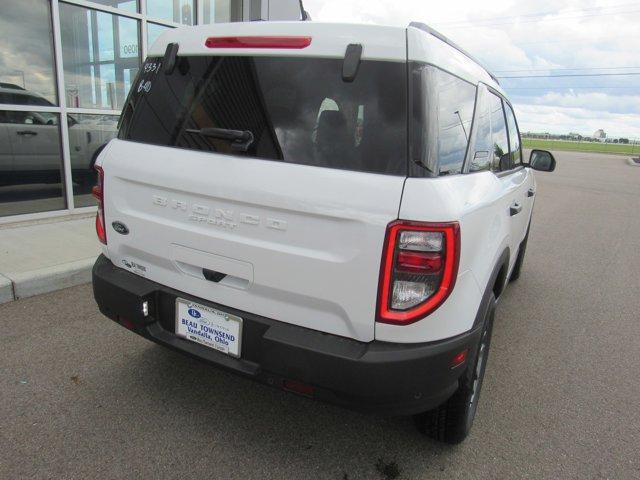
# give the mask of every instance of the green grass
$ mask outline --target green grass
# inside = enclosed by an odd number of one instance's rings
[[[581,142],[573,141],[553,140],[531,139],[525,138],[523,141],[523,148],[532,148],[546,150],[558,150],[569,151],[588,152],[633,155],[640,155],[640,144],[633,145],[631,144],[617,144],[593,142]]]

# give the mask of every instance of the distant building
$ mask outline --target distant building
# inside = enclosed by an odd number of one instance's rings
[[[603,129],[599,129],[597,130],[596,130],[592,136],[595,140],[596,139],[600,141],[604,141],[605,140],[607,136]]]

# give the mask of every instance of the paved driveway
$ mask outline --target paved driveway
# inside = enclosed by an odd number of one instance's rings
[[[505,293],[499,306],[488,370],[475,427],[468,441],[454,449],[434,443],[414,432],[411,420],[364,415],[291,395],[235,377],[149,343],[99,316],[88,285],[0,306],[0,478],[290,478],[294,479],[489,478],[609,479],[640,478],[640,171],[627,165],[622,157],[560,152],[555,174],[541,174],[530,242],[522,278]]]

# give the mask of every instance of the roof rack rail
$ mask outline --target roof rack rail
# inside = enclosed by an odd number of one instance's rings
[[[482,63],[472,55],[445,36],[431,27],[421,22],[411,22],[408,27],[413,27],[432,35],[447,44],[461,53],[473,61],[486,71],[486,72],[497,84],[501,84],[500,83],[497,77]]]

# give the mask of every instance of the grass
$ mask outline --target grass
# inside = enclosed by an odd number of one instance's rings
[[[523,138],[523,148],[530,148],[548,150],[557,150],[601,153],[633,155],[640,155],[640,144],[617,144],[593,142],[564,141],[562,140],[548,140]]]

